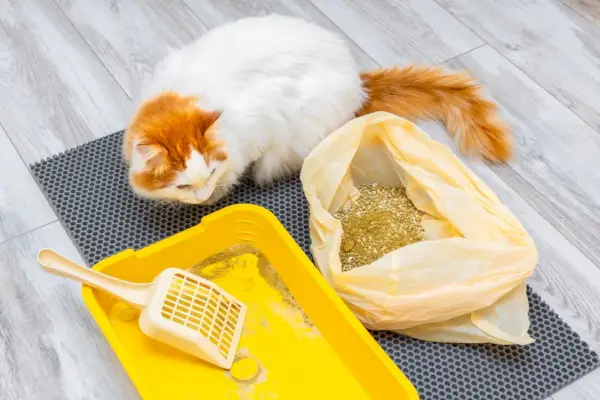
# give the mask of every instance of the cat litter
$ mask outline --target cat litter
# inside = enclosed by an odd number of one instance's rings
[[[347,271],[373,262],[389,252],[424,239],[424,230],[421,224],[423,213],[414,206],[408,197],[404,188],[386,187],[373,184],[359,187],[359,198],[349,202],[333,215],[341,221],[343,231],[340,256],[342,265],[342,271]]]

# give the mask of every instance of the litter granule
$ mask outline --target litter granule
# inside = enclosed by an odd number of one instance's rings
[[[372,263],[387,253],[407,245],[424,239],[424,232],[421,222],[424,213],[418,210],[407,196],[404,188],[396,187],[386,187],[373,184],[359,187],[359,198],[343,206],[334,216],[341,221],[343,230],[340,255],[343,272]]]

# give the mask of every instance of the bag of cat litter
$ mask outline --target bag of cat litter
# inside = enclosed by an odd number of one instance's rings
[[[532,274],[538,258],[534,243],[519,222],[488,187],[443,145],[433,140],[411,122],[388,113],[379,112],[355,119],[328,136],[304,161],[301,177],[310,208],[311,250],[317,265],[325,277],[368,329],[389,330],[423,340],[445,342],[514,344],[525,345],[534,341],[528,334],[529,323],[525,279]],[[423,223],[426,240],[407,245],[382,256],[373,263],[343,272],[340,257],[342,224],[334,215],[342,206],[356,198],[359,186],[373,183],[383,186],[404,186],[408,197],[420,211],[426,213]]]

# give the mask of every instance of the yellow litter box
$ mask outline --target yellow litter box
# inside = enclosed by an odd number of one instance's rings
[[[167,267],[192,268],[208,258],[238,245],[250,245],[265,257],[316,329],[318,342],[306,342],[302,332],[306,326],[277,322],[280,329],[270,329],[268,318],[278,318],[278,312],[269,307],[257,308],[254,316],[249,312],[244,329],[253,332],[244,332],[238,352],[240,359],[256,361],[259,371],[246,368],[235,377],[228,371],[217,368],[144,336],[138,328],[135,311],[102,292],[83,286],[83,299],[141,395],[145,400],[211,399],[305,399],[309,397],[316,399],[419,399],[413,386],[340,299],[273,214],[260,207],[251,205],[235,205],[206,216],[199,225],[138,251],[126,250],[98,263],[94,269],[124,280],[135,282],[149,282]],[[251,292],[235,292],[235,286],[223,288],[243,301],[249,301]],[[249,268],[256,268],[251,256],[241,256]],[[242,269],[236,279],[251,279]],[[264,317],[264,328],[252,323]],[[248,381],[237,379],[249,372]]]

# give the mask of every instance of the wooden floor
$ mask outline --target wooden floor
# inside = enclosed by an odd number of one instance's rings
[[[501,104],[505,116],[514,127],[517,155],[509,167],[490,167],[477,161],[466,160],[479,176],[492,187],[530,231],[540,251],[540,264],[529,284],[599,353],[600,347],[600,0],[161,0],[0,0],[0,399],[137,399],[138,395],[80,301],[78,285],[42,274],[33,257],[40,247],[52,247],[81,262],[80,257],[31,176],[27,164],[123,128],[131,111],[131,99],[140,81],[169,48],[186,44],[219,24],[245,16],[278,12],[308,19],[344,35],[363,68],[420,62],[440,64],[456,69],[469,69],[488,89],[489,95]],[[600,399],[600,369],[552,396],[553,400]],[[429,122],[422,125],[436,138],[451,144],[442,129]]]

